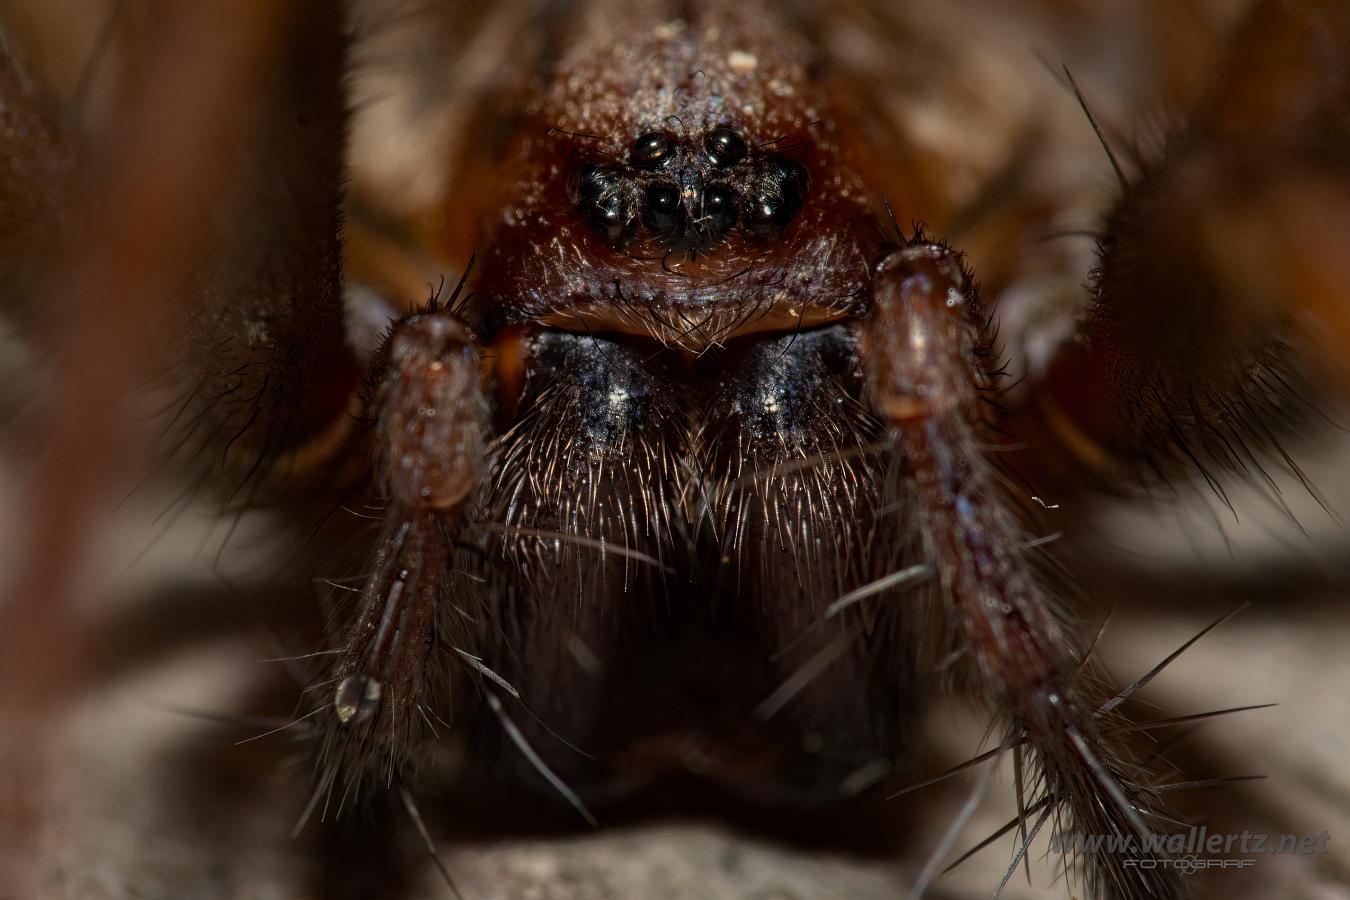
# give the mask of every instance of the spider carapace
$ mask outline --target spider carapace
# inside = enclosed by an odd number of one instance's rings
[[[762,16],[750,11],[745,17],[643,28],[633,39],[619,42],[606,30],[573,44],[539,97],[509,154],[500,205],[484,234],[483,289],[492,295],[485,303],[493,324],[528,321],[565,330],[632,334],[696,352],[748,334],[801,330],[856,315],[865,308],[870,269],[882,255],[883,236],[869,196],[840,139],[825,90],[810,77],[811,47],[789,34],[765,45]]]

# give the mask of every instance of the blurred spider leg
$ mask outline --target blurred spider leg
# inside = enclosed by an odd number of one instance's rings
[[[345,340],[341,283],[340,201],[346,116],[344,86],[347,36],[341,8],[318,0],[302,0],[304,36],[295,41],[268,91],[265,124],[249,154],[249,166],[227,200],[212,212],[217,227],[195,293],[181,308],[181,370],[175,380],[191,399],[180,420],[187,422],[204,411],[203,440],[181,445],[179,456],[197,457],[189,464],[223,469],[220,493],[233,502],[249,484],[251,498],[270,474],[293,479],[323,463],[348,461],[338,455],[359,438],[351,433],[361,368]]]
[[[1278,442],[1316,415],[1319,397],[1350,394],[1350,232],[1350,7],[1336,0],[1300,3],[1268,1],[1257,4],[1231,45],[1207,96],[1190,112],[1188,128],[1170,139],[1164,161],[1147,168],[1125,191],[1101,239],[1101,266],[1077,333],[1033,379],[1034,413],[1024,425],[1047,430],[1089,470],[1108,480],[1132,469],[1165,477],[1176,469],[1247,471],[1263,480],[1266,459],[1299,475]]]
[[[61,188],[69,166],[68,141],[47,112],[35,88],[0,41],[0,134],[5,138],[0,141],[0,314],[28,316],[34,312],[33,283],[52,247],[53,212],[60,207]]]
[[[1137,852],[1098,855],[1084,861],[1088,895],[1118,898],[1171,896],[1168,870],[1133,864],[1155,855],[1148,847],[1153,833],[1151,804],[1137,779],[1138,767],[1118,740],[1108,733],[1079,671],[1085,643],[1070,630],[1029,561],[1024,530],[994,470],[981,451],[983,409],[979,392],[992,384],[991,362],[981,356],[987,318],[956,254],[940,245],[917,242],[891,255],[880,265],[872,315],[865,328],[864,348],[870,398],[876,412],[890,428],[902,469],[915,486],[917,513],[957,645],[968,660],[975,683],[1006,722],[1009,735],[1024,734],[1029,747],[1025,785],[1033,791],[1027,810],[1047,802],[1065,831],[1133,838]]]
[[[7,68],[0,102],[33,132],[5,130],[3,185],[36,205],[57,207],[44,227],[60,226],[25,302],[7,281],[5,309],[24,307],[43,316],[50,379],[37,424],[39,449],[16,507],[27,514],[4,589],[0,620],[0,766],[6,784],[0,787],[0,883],[17,896],[32,896],[23,883],[31,877],[47,785],[43,769],[47,746],[66,708],[70,691],[85,677],[94,649],[72,602],[95,510],[128,444],[127,397],[161,354],[166,311],[178,309],[193,280],[193,266],[207,241],[207,209],[213,209],[224,187],[238,180],[241,157],[262,124],[252,102],[304,27],[293,6],[247,0],[213,4],[166,4],[155,35],[138,58],[138,76],[127,81],[105,121],[80,137],[77,169],[89,175],[59,183],[69,170],[27,155],[51,149],[40,131],[30,96]],[[5,226],[20,228],[0,238],[8,245],[33,218],[21,205]]]

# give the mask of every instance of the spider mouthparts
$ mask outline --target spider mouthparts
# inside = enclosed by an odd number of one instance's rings
[[[726,342],[755,335],[764,336],[797,332],[856,317],[860,311],[851,307],[796,302],[783,298],[772,301],[749,304],[713,301],[699,306],[667,305],[655,302],[614,304],[593,303],[558,309],[536,318],[537,324],[564,331],[583,333],[616,333],[647,338],[667,347],[698,353]]]

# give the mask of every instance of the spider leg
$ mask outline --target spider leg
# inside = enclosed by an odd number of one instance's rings
[[[209,14],[164,16],[156,26],[126,37],[131,48],[109,111],[66,122],[46,113],[40,96],[8,57],[0,67],[5,139],[0,156],[0,306],[36,344],[64,341],[95,296],[110,304],[124,287],[130,299],[117,300],[120,329],[102,325],[104,346],[116,346],[139,364],[130,380],[166,393],[162,464],[172,459],[222,479],[227,497],[272,471],[284,477],[345,447],[361,367],[344,339],[339,208],[347,111],[343,89],[348,37],[341,7],[301,0],[244,18],[222,9],[227,25]],[[184,95],[169,90],[161,69],[208,50],[201,34],[247,27],[259,29],[232,57],[215,61],[249,70],[248,75],[191,74],[224,95],[211,125],[185,143],[163,118],[183,115]],[[241,90],[266,98],[246,106],[237,95]]]
[[[368,777],[386,786],[403,777],[425,739],[435,735],[437,723],[453,718],[448,702],[449,665],[475,661],[473,627],[464,605],[458,598],[453,553],[465,527],[464,507],[482,465],[489,414],[480,383],[479,353],[470,331],[450,314],[429,312],[410,316],[395,326],[387,343],[372,403],[378,415],[375,441],[388,501],[374,561],[353,613],[342,628],[335,664],[311,689],[325,718],[318,785],[327,811],[339,810]]]
[[[1033,415],[1025,420],[1028,435],[1045,428],[1087,469],[1107,481],[1134,473],[1164,477],[1187,467],[1233,471],[1260,465],[1260,456],[1280,453],[1279,440],[1299,429],[1321,394],[1346,395],[1350,381],[1350,259],[1344,251],[1350,237],[1350,7],[1336,2],[1258,2],[1227,52],[1208,93],[1191,112],[1187,129],[1171,138],[1165,157],[1126,187],[1101,240],[1101,265],[1077,334],[1041,373],[1033,373]]]
[[[33,284],[39,270],[39,262],[50,249],[53,228],[52,211],[59,208],[59,188],[69,163],[65,140],[34,86],[0,43],[0,135],[5,136],[0,142],[0,310],[10,314],[29,315]]]
[[[1030,562],[1016,503],[981,450],[986,413],[979,394],[993,379],[984,351],[986,316],[956,253],[943,246],[918,241],[892,254],[879,266],[872,313],[864,331],[864,361],[872,406],[889,430],[900,467],[913,486],[915,511],[949,621],[954,645],[975,685],[1007,724],[1006,749],[1025,746],[1030,786],[1036,793],[1025,808],[1050,810],[1061,833],[1117,835],[1136,842],[1128,852],[1092,854],[1084,860],[1088,895],[1135,899],[1171,895],[1167,870],[1138,864],[1156,856],[1147,846],[1155,827],[1152,799],[1128,748],[1107,731],[1095,683],[1081,671],[1088,648],[1053,601],[1045,579]]]
[[[348,445],[360,372],[356,357],[345,340],[341,286],[340,198],[347,114],[343,90],[347,36],[341,9],[319,2],[295,19],[298,36],[269,88],[270,100],[245,172],[212,215],[218,225],[194,292],[178,311],[181,323],[174,331],[184,336],[178,380],[189,393],[179,423],[197,422],[195,433],[177,437],[183,455],[201,454],[202,464],[223,467],[231,494],[246,480],[273,472],[285,477],[329,458]]]
[[[218,4],[167,4],[102,121],[63,131],[41,116],[40,106],[9,60],[0,64],[0,98],[6,126],[0,133],[0,191],[4,192],[2,308],[32,327],[35,365],[45,369],[34,407],[38,446],[17,507],[28,516],[0,608],[0,718],[6,721],[0,751],[6,782],[0,790],[0,822],[6,827],[0,881],[16,886],[26,877],[43,814],[44,756],[76,686],[87,676],[93,641],[72,602],[96,509],[128,438],[129,394],[165,357],[163,337],[177,315],[194,325],[168,380],[198,385],[256,371],[257,384],[284,385],[290,373],[305,373],[297,391],[255,392],[246,416],[260,424],[250,463],[306,435],[299,390],[313,391],[321,409],[327,388],[355,375],[328,376],[351,365],[343,347],[335,278],[308,278],[317,256],[336,273],[336,204],[341,115],[342,29],[326,5],[237,1]],[[187,398],[221,437],[246,415],[209,391],[188,390]],[[282,336],[279,328],[256,328],[259,321],[302,327],[310,339],[277,377],[261,371],[282,357],[269,341]],[[273,108],[254,103],[275,71],[289,90]],[[266,251],[259,265],[223,261],[249,244]],[[328,215],[334,227],[311,246],[298,237]],[[261,158],[282,143],[284,168],[269,169]],[[325,86],[331,102],[300,102]],[[312,126],[296,126],[296,113],[313,114]],[[228,341],[235,347],[233,360],[215,351]],[[246,234],[254,226],[271,230],[268,239]]]

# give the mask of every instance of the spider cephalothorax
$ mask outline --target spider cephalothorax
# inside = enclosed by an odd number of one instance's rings
[[[478,290],[492,293],[483,312],[495,325],[537,322],[574,331],[622,332],[649,337],[696,352],[741,335],[811,327],[846,317],[862,308],[865,282],[883,247],[876,203],[863,189],[851,149],[841,145],[837,122],[820,117],[827,100],[823,87],[808,77],[812,53],[804,43],[788,37],[772,52],[751,52],[763,23],[747,10],[718,23],[650,29],[617,44],[603,26],[567,49],[559,65],[569,76],[539,86],[538,97],[505,162],[513,188],[484,234],[485,257]]]

